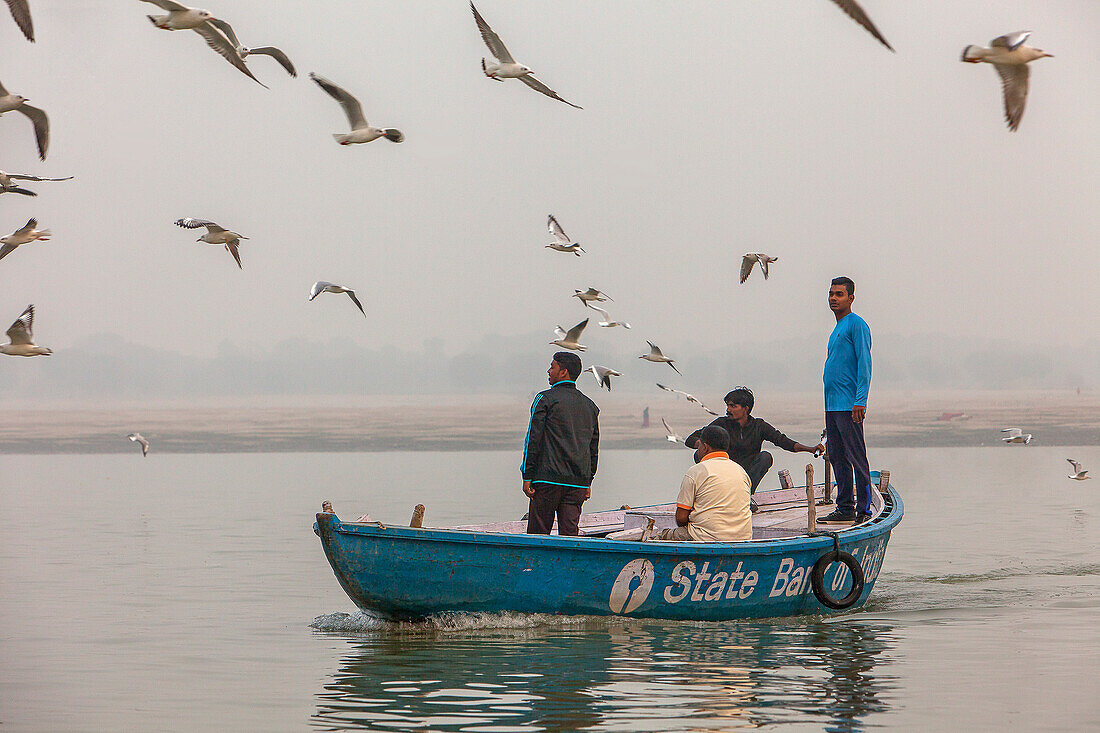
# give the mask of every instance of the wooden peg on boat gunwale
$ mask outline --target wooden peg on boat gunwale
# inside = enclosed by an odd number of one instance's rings
[[[832,505],[834,502],[832,494],[833,490],[831,465],[827,454],[823,454],[824,464],[824,493],[823,498],[819,505]]]
[[[334,511],[331,502],[328,500],[324,500],[322,503],[322,513],[334,514]]]
[[[409,526],[413,528],[422,528],[425,512],[425,506],[422,504],[417,504],[414,508],[411,520]]]
[[[889,487],[890,475],[890,470],[881,470],[879,483],[877,488],[880,493],[883,494],[887,493]]]
[[[808,463],[806,466],[806,489],[807,511],[807,533],[812,533],[816,531],[816,501],[813,482],[814,469],[812,464]]]

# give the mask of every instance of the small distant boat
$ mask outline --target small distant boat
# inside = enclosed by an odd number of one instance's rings
[[[753,540],[727,543],[637,541],[654,528],[674,526],[675,504],[583,514],[580,538],[525,534],[525,521],[440,528],[405,527],[372,522],[342,522],[330,508],[316,515],[315,531],[338,581],[355,604],[367,614],[393,619],[415,619],[446,612],[516,612],[715,621],[827,613],[859,607],[869,598],[883,561],[891,531],[903,519],[902,497],[888,483],[888,471],[883,485],[872,491],[872,520],[854,527],[824,526],[837,531],[807,534],[808,499],[805,487],[758,492]],[[825,485],[814,486],[816,504],[825,501]]]

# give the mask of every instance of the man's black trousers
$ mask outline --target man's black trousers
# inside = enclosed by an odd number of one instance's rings
[[[581,513],[581,506],[589,489],[564,486],[557,484],[533,481],[532,486],[536,495],[530,499],[527,534],[550,534],[556,514],[559,536],[577,536],[579,532],[578,524]]]

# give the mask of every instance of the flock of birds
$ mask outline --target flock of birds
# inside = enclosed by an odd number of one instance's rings
[[[293,78],[298,72],[286,53],[274,46],[245,47],[230,24],[203,9],[189,7],[173,0],[139,0],[155,5],[166,13],[146,16],[156,28],[168,31],[195,31],[210,48],[242,73],[266,88],[247,65],[248,58],[259,55],[272,58]],[[993,38],[988,48],[970,45],[963,50],[961,60],[968,63],[990,63],[1002,79],[1005,117],[1010,130],[1017,130],[1024,111],[1029,83],[1029,62],[1052,55],[1024,44],[1031,32],[1024,31]],[[495,61],[480,60],[484,76],[499,83],[514,78],[535,91],[577,109],[584,109],[564,98],[537,77],[529,66],[517,62],[502,40],[471,1],[470,6],[477,30]],[[399,129],[376,127],[367,122],[358,98],[323,76],[311,72],[308,77],[341,106],[351,130],[332,135],[340,145],[369,143],[382,137],[397,144],[406,139]],[[40,159],[45,160],[49,144],[49,118],[43,110],[28,104],[28,98],[12,94],[0,83],[0,115],[17,110],[32,122]],[[0,346],[0,353],[15,356],[49,356],[52,350],[33,343],[34,305],[29,305],[6,332],[10,342]],[[240,244],[249,238],[208,220],[188,217],[174,222],[179,228],[207,230],[195,241],[225,248],[241,270]],[[33,217],[23,227],[0,239],[0,261],[24,244],[50,239],[50,229],[39,229],[37,220]],[[600,290],[591,287],[573,294],[585,307],[600,313],[599,327],[631,329],[630,323],[612,319],[607,309],[594,304],[613,300]],[[0,171],[0,194],[11,193],[32,197],[38,195],[17,182],[65,181],[73,177],[51,178]],[[895,51],[856,0],[832,1],[891,52]],[[568,235],[552,214],[547,221],[552,241],[545,247],[579,257],[586,251]],[[584,351],[588,348],[579,341],[589,322],[587,318],[568,330],[558,326],[550,343],[564,349]],[[28,0],[5,0],[16,23],[28,41],[34,42],[35,36]],[[743,254],[739,281],[744,284],[758,264],[764,279],[769,279],[769,266],[779,258],[756,252]],[[366,312],[353,289],[326,281],[316,281],[310,291],[309,302],[323,293],[346,294],[365,317]],[[602,389],[612,390],[612,378],[623,377],[622,372],[602,365],[592,365],[588,369]],[[682,376],[673,359],[665,355],[655,343],[646,340],[649,350],[637,358],[668,366]],[[690,393],[657,383],[660,389],[682,397],[712,415],[718,415]],[[1012,427],[1003,439],[1007,443],[1029,443],[1032,436]],[[127,437],[141,446],[143,456],[148,454],[149,442],[137,432]],[[662,418],[670,443],[683,441]],[[1076,473],[1069,478],[1088,478],[1077,462],[1070,460]]]

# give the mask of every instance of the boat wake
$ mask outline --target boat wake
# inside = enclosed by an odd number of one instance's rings
[[[986,572],[932,575],[883,574],[882,578],[888,584],[892,582],[914,582],[948,584],[978,583],[988,581],[1037,576],[1072,576],[1079,577],[1100,575],[1100,563],[1038,568],[1020,567],[1000,568]]]
[[[392,621],[358,611],[353,613],[338,612],[317,616],[309,626],[315,630],[330,633],[369,634],[382,631],[422,632],[461,631],[491,629],[523,629],[540,627],[579,625],[592,619],[582,616],[563,616],[547,614],[535,614],[511,612],[489,613],[482,612],[460,613],[449,612],[435,615],[416,621]]]

